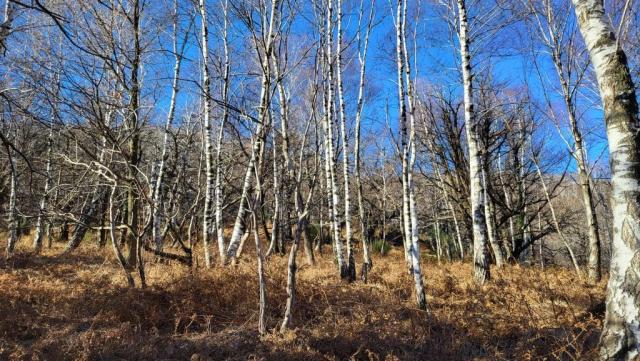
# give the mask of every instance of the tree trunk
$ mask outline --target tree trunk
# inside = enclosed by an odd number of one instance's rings
[[[42,242],[44,235],[44,213],[46,209],[51,180],[51,162],[53,143],[53,125],[50,125],[49,134],[47,144],[47,158],[45,174],[46,178],[42,196],[39,207],[39,211],[36,226],[35,234],[33,242],[34,251],[36,254],[40,253],[42,246]]]
[[[603,106],[609,144],[612,179],[612,202],[614,227],[611,254],[610,275],[607,290],[606,313],[604,326],[600,342],[600,357],[606,360],[627,360],[638,359],[640,352],[640,208],[638,201],[640,197],[640,133],[638,133],[638,106],[633,82],[629,72],[626,55],[618,46],[615,36],[605,12],[603,0],[572,0],[581,32],[587,46],[597,79]]]
[[[330,207],[331,225],[333,236],[334,246],[340,277],[343,278],[347,277],[347,266],[345,262],[342,247],[342,241],[340,235],[340,225],[338,213],[339,202],[335,163],[336,159],[334,147],[333,120],[334,105],[333,94],[333,58],[332,54],[333,40],[332,21],[333,23],[333,0],[327,0],[326,29],[326,48],[325,55],[327,79],[326,91],[324,124],[325,162],[325,168],[326,182]]]
[[[7,222],[9,226],[9,234],[7,243],[6,256],[7,259],[12,258],[18,238],[18,222],[16,214],[17,182],[17,171],[11,149],[7,148],[11,175],[10,176],[10,189],[8,213],[8,217]]]
[[[482,151],[478,137],[478,126],[476,117],[474,113],[471,60],[469,49],[468,24],[465,0],[458,0],[459,24],[459,35],[464,93],[465,125],[469,151],[470,179],[470,199],[472,220],[474,251],[474,278],[477,284],[482,284],[490,278],[484,203],[484,194],[482,182]]]
[[[169,132],[175,116],[176,101],[179,89],[179,82],[182,56],[186,42],[186,40],[179,51],[178,46],[178,1],[174,0],[173,27],[173,40],[174,64],[172,84],[172,91],[170,101],[169,110],[165,125],[161,155],[155,184],[154,184],[152,212],[152,236],[157,250],[162,251],[163,245],[163,240],[161,228],[163,217],[162,213],[164,196],[163,189],[164,175],[165,165],[168,158],[168,152]]]
[[[396,52],[398,69],[399,116],[402,144],[402,175],[403,197],[403,207],[406,250],[409,255],[409,272],[413,275],[418,308],[425,311],[427,307],[421,268],[420,256],[417,213],[413,183],[413,168],[415,160],[415,124],[413,115],[411,77],[407,49],[405,44],[406,40],[405,26],[406,22],[406,0],[399,0],[397,10],[397,22],[396,26],[397,36]],[[405,96],[408,100],[409,106],[409,117],[407,117],[407,110],[405,104]],[[408,95],[405,89],[405,81],[408,86]],[[409,121],[409,134],[407,134],[407,125]]]
[[[137,239],[139,216],[139,207],[138,192],[136,184],[137,171],[140,155],[140,136],[139,127],[141,122],[139,109],[140,93],[140,86],[139,73],[141,65],[141,54],[142,50],[140,40],[140,5],[139,0],[133,0],[133,11],[132,21],[134,44],[134,55],[131,63],[131,67],[129,117],[127,127],[131,133],[128,145],[128,174],[126,214],[127,223],[132,231],[125,232],[129,251],[127,263],[129,267],[134,267],[138,262],[138,252]]]
[[[486,226],[490,245],[494,255],[496,266],[499,268],[504,265],[504,256],[497,238],[498,238],[494,215],[495,210],[493,208],[493,204],[489,194],[490,184],[489,177],[485,169],[482,173],[483,177],[484,188],[485,206],[484,204]]]
[[[364,46],[361,53],[360,41],[361,43],[360,31],[358,31],[358,57],[360,64],[360,71],[356,115],[356,123],[354,151],[355,177],[357,192],[359,220],[360,222],[361,240],[363,251],[363,262],[361,272],[361,279],[366,283],[368,278],[368,274],[373,265],[369,252],[369,246],[370,242],[369,235],[369,228],[366,224],[363,197],[363,189],[361,177],[361,152],[360,148],[361,134],[361,115],[364,103],[364,91],[366,68],[366,58],[368,50],[369,40],[373,18],[374,3],[372,1],[370,9],[366,32],[364,38]],[[359,19],[360,24],[363,13],[364,0],[361,3]]]
[[[212,227],[212,207],[215,183],[213,164],[213,146],[211,136],[212,129],[211,122],[211,102],[209,61],[208,50],[208,30],[206,4],[206,0],[199,0],[199,8],[201,19],[202,64],[204,100],[204,112],[203,116],[204,130],[204,146],[206,174],[204,207],[203,214],[203,242],[205,265],[207,268],[211,267],[210,238]]]
[[[215,183],[215,222],[218,250],[221,265],[225,263],[226,259],[224,235],[224,228],[222,215],[223,209],[223,197],[222,176],[221,157],[224,135],[224,129],[228,121],[229,115],[229,109],[225,106],[223,110],[222,122],[218,131],[218,135],[216,144],[215,169],[216,174]],[[228,0],[225,0],[223,8],[224,23],[223,28],[224,69],[223,73],[222,96],[222,100],[225,105],[228,101],[228,95],[230,83],[230,68],[231,64],[229,54],[228,26],[229,21],[228,14]]]
[[[342,19],[343,15],[342,8],[342,0],[337,0],[338,13],[337,18],[338,23],[337,50],[337,73],[339,118],[343,160],[344,214],[347,264],[346,275],[349,281],[354,281],[356,278],[355,258],[353,253],[352,236],[351,211],[350,174],[348,138],[347,133],[346,122],[345,105],[343,93],[342,64],[342,39],[343,35],[342,28]]]

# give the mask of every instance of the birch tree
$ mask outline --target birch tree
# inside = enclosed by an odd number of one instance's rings
[[[206,0],[199,0],[199,9],[201,21],[201,37],[202,65],[204,108],[203,119],[205,166],[205,175],[206,179],[205,186],[205,193],[203,223],[203,244],[205,264],[208,269],[212,265],[210,246],[209,247],[213,214],[212,209],[215,183],[213,163],[213,145],[211,137],[212,132],[211,115],[211,102],[210,77],[208,39],[208,29]]]
[[[639,241],[640,227],[640,208],[637,203],[640,193],[640,160],[638,156],[640,149],[640,134],[636,131],[639,123],[638,106],[634,85],[630,75],[624,50],[619,47],[615,33],[608,20],[602,0],[572,0],[577,20],[591,59],[597,80],[603,107],[609,145],[612,180],[613,235],[609,281],[607,287],[606,313],[604,326],[600,341],[600,358],[607,360],[632,360],[640,355],[640,280],[640,245]]]
[[[47,140],[46,162],[45,177],[45,181],[42,198],[40,199],[39,209],[33,243],[34,251],[37,255],[41,251],[43,238],[44,238],[45,231],[44,218],[51,185],[52,152],[54,140],[53,124],[50,124],[49,128],[49,132]]]
[[[250,12],[244,20],[251,33],[254,48],[258,59],[261,72],[261,87],[256,130],[252,142],[249,162],[246,171],[238,211],[227,250],[228,260],[235,261],[243,230],[242,224],[246,209],[246,205],[256,165],[262,158],[260,154],[270,125],[268,124],[271,102],[271,91],[272,78],[271,59],[273,51],[274,41],[279,32],[281,5],[280,0],[270,0],[268,10],[265,2],[260,2],[259,9],[261,18],[260,29],[256,29]]]
[[[340,276],[344,278],[348,276],[348,264],[345,264],[342,240],[340,236],[339,207],[339,200],[336,170],[336,156],[334,130],[334,112],[335,108],[334,95],[334,68],[333,45],[333,0],[326,0],[325,23],[324,33],[325,37],[324,62],[324,68],[326,80],[325,87],[325,115],[323,121],[324,139],[325,179],[331,222],[331,227],[333,235],[334,251]]]
[[[356,278],[355,260],[353,252],[352,238],[351,207],[350,176],[350,169],[348,140],[344,94],[343,73],[342,66],[343,58],[342,54],[343,30],[342,31],[343,17],[342,0],[337,0],[338,13],[337,16],[337,37],[336,66],[338,93],[338,108],[343,161],[344,214],[347,264],[346,277],[352,281]]]
[[[415,207],[415,198],[413,180],[413,169],[415,158],[415,124],[413,114],[407,115],[406,99],[412,94],[407,94],[405,84],[411,81],[410,71],[406,68],[409,64],[406,43],[406,21],[407,5],[405,0],[398,0],[397,5],[395,22],[396,30],[396,57],[398,76],[398,100],[401,146],[402,176],[403,202],[403,221],[405,236],[405,248],[409,255],[410,273],[414,276],[415,290],[418,308],[423,310],[427,309],[424,287],[424,282],[422,276],[418,236],[417,213]],[[413,109],[409,109],[412,114]]]
[[[469,50],[470,44],[466,4],[464,0],[457,0],[459,21],[459,36],[465,112],[465,124],[469,155],[470,198],[473,229],[474,279],[478,284],[482,284],[490,278],[485,211],[484,206],[484,193],[482,181],[483,155],[479,138],[479,126],[477,117],[474,113],[471,54]]]
[[[560,92],[565,106],[573,142],[573,146],[559,133],[576,163],[578,171],[580,190],[583,202],[589,241],[588,246],[588,277],[591,282],[598,282],[601,277],[601,244],[599,228],[596,210],[596,201],[593,196],[591,174],[583,133],[580,127],[577,100],[580,89],[583,85],[584,78],[588,63],[581,58],[579,49],[574,44],[575,30],[569,23],[567,4],[559,5],[553,4],[551,0],[545,0],[538,6],[529,0],[527,4],[533,15],[538,36],[549,54],[560,84]],[[551,118],[559,129],[559,123],[552,109],[549,110]],[[542,90],[549,108],[552,108],[546,89]],[[532,57],[536,65],[536,55]],[[536,68],[541,79],[540,69]]]
[[[360,26],[364,13],[364,0],[362,0],[360,6],[357,37],[358,43],[358,58],[360,65],[357,105],[355,119],[356,123],[354,151],[355,177],[357,191],[358,207],[358,211],[360,223],[361,239],[363,251],[363,261],[361,273],[361,279],[367,283],[368,274],[373,265],[369,252],[369,246],[370,242],[369,235],[369,228],[365,219],[364,203],[363,198],[363,189],[361,173],[361,133],[362,113],[364,105],[364,92],[366,68],[366,61],[369,43],[369,37],[371,33],[374,17],[375,2],[371,0],[368,18],[366,22],[366,29],[363,37],[361,34]]]
[[[175,118],[176,108],[176,103],[179,90],[179,82],[182,60],[185,48],[187,43],[186,38],[189,31],[186,31],[181,45],[179,42],[179,24],[178,1],[174,0],[173,23],[173,42],[172,49],[174,56],[174,61],[172,87],[168,115],[164,127],[164,133],[160,160],[157,172],[156,181],[153,187],[153,196],[152,217],[153,221],[152,236],[157,250],[162,251],[164,238],[162,237],[161,226],[163,218],[161,209],[163,208],[164,192],[164,180],[166,163],[169,156],[168,147],[171,127]],[[191,20],[189,26],[191,28]]]
[[[224,191],[222,185],[222,174],[221,159],[225,127],[229,119],[229,111],[228,106],[223,106],[222,122],[219,127],[217,136],[215,164],[216,168],[215,191],[215,224],[218,248],[220,259],[223,265],[226,261],[225,245],[224,236],[224,227],[222,215],[223,209],[223,201]],[[231,63],[229,49],[229,38],[228,34],[229,20],[229,5],[228,0],[224,0],[223,6],[223,30],[222,34],[223,40],[224,62],[223,65],[221,99],[224,105],[228,104],[229,98],[230,74]]]
[[[18,181],[18,172],[13,150],[9,144],[4,141],[7,152],[10,171],[10,189],[7,222],[9,226],[6,253],[7,260],[13,256],[16,244],[18,240],[18,225],[16,204]]]

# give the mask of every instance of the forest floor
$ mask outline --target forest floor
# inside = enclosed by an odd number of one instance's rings
[[[102,249],[87,244],[70,255],[60,256],[62,245],[56,244],[38,257],[31,254],[26,240],[22,240],[16,256],[8,263],[0,260],[0,360],[349,360],[587,360],[593,357],[603,318],[604,282],[588,287],[567,269],[509,266],[502,270],[492,269],[492,281],[480,288],[473,286],[471,264],[458,262],[438,264],[431,257],[423,261],[429,313],[415,309],[412,280],[407,274],[401,250],[393,250],[384,257],[376,255],[368,283],[347,283],[339,279],[328,246],[313,267],[305,265],[303,251],[299,253],[298,293],[293,314],[293,329],[283,335],[276,332],[282,316],[286,295],[286,256],[273,256],[266,262],[268,335],[260,337],[257,331],[258,292],[255,260],[247,253],[237,266],[191,269],[179,264],[147,262],[148,289],[128,288],[123,273],[114,260],[110,247]]]

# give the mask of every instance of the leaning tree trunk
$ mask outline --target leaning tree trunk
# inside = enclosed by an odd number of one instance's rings
[[[464,93],[465,125],[469,152],[470,176],[470,198],[473,234],[474,266],[474,279],[479,284],[483,284],[490,277],[484,204],[484,197],[482,181],[482,154],[478,137],[478,125],[474,114],[471,63],[471,56],[469,50],[468,24],[465,0],[458,0],[459,24],[460,24],[459,35]]]
[[[575,147],[572,153],[577,163],[579,178],[579,184],[585,212],[589,240],[587,268],[589,281],[594,282],[600,281],[601,277],[601,243],[598,223],[593,194],[591,187],[591,177],[588,167],[587,152],[585,147],[582,133],[578,125],[578,121],[576,115],[575,102],[570,90],[570,86],[563,72],[559,51],[555,51],[553,59],[557,73],[559,77],[565,104],[567,108],[567,112]]]
[[[536,168],[537,173],[541,183],[543,192],[547,201],[550,211],[553,223],[556,230],[569,254],[571,260],[577,275],[581,280],[582,276],[582,273],[580,268],[576,257],[565,235],[560,226],[550,194],[537,160],[533,155],[533,162]]]
[[[156,250],[162,251],[163,245],[163,239],[161,230],[162,218],[161,209],[163,206],[163,192],[164,172],[168,156],[168,152],[169,132],[175,116],[176,102],[179,89],[179,81],[182,57],[186,42],[184,42],[179,53],[178,50],[178,5],[177,0],[174,3],[173,26],[173,35],[174,39],[173,48],[175,62],[172,83],[172,91],[170,101],[169,110],[164,129],[163,143],[156,181],[154,185],[152,211],[152,238],[154,239]]]
[[[249,163],[246,170],[239,207],[231,237],[227,250],[227,257],[230,261],[235,262],[236,254],[243,232],[243,228],[242,224],[246,211],[246,205],[248,201],[249,193],[252,184],[252,180],[265,134],[266,128],[264,125],[266,118],[265,114],[269,103],[270,81],[269,74],[263,74],[262,79],[262,85],[261,98],[259,110],[259,118],[260,122],[257,127],[255,138],[252,143],[252,146]]]
[[[615,36],[605,12],[603,0],[573,0],[580,30],[587,46],[597,79],[603,106],[608,138],[612,178],[613,238],[611,246],[611,259],[609,280],[607,290],[606,313],[604,326],[600,341],[600,357],[605,360],[632,360],[640,357],[640,208],[638,202],[640,198],[640,141],[638,109],[634,85],[629,70],[625,53],[618,45]]]

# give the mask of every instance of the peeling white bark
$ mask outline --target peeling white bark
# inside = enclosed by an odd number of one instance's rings
[[[340,276],[343,278],[347,276],[347,265],[345,264],[342,241],[340,235],[340,225],[338,211],[339,207],[338,184],[337,186],[334,143],[335,142],[333,125],[334,117],[334,112],[333,85],[334,81],[333,76],[334,71],[333,66],[334,58],[332,54],[333,40],[333,0],[327,0],[327,8],[325,33],[326,41],[325,59],[327,84],[325,104],[325,115],[323,124],[324,130],[325,162],[325,172],[327,189],[330,207],[331,225],[333,235],[334,247]]]
[[[342,0],[337,0],[338,13],[337,16],[337,38],[336,67],[338,91],[338,101],[340,132],[342,146],[344,201],[344,213],[347,263],[346,276],[349,280],[353,281],[356,277],[355,260],[353,252],[352,237],[351,208],[350,177],[349,151],[347,130],[346,123],[345,104],[343,92],[342,65],[342,42],[343,34],[342,25],[343,19]]]
[[[11,175],[10,176],[10,190],[7,222],[9,226],[9,230],[6,253],[6,258],[10,259],[13,255],[18,238],[18,226],[16,206],[17,190],[17,171],[11,149],[8,149],[8,156]]]
[[[484,204],[484,194],[482,182],[482,152],[480,143],[478,139],[478,126],[474,111],[472,80],[471,57],[469,50],[468,24],[465,0],[458,0],[459,30],[459,36],[464,97],[465,119],[465,124],[469,154],[470,199],[472,220],[474,251],[474,279],[480,285],[490,278]]]
[[[182,55],[186,42],[183,43],[182,48],[179,53],[178,46],[178,2],[174,0],[173,27],[173,34],[174,40],[173,45],[174,59],[174,63],[172,85],[172,91],[170,101],[169,110],[165,124],[161,155],[157,173],[156,181],[153,187],[152,222],[152,237],[155,243],[156,250],[162,251],[163,247],[163,240],[161,228],[163,217],[162,211],[163,207],[163,188],[165,164],[168,158],[168,154],[169,132],[175,117],[176,100],[179,89],[179,83]]]
[[[405,0],[398,0],[397,9],[396,28],[397,36],[396,51],[398,71],[399,119],[401,131],[402,147],[402,171],[403,207],[405,234],[405,249],[409,257],[409,270],[413,277],[418,308],[423,310],[427,309],[423,278],[421,269],[420,256],[417,213],[413,183],[413,168],[415,160],[415,124],[412,97],[411,75],[409,58],[406,45],[406,35],[405,30],[407,5]],[[409,111],[409,117],[407,117],[407,110],[405,99],[408,99]],[[405,89],[405,81],[408,86],[408,93]],[[407,131],[407,123],[409,123],[409,128]]]
[[[33,243],[34,251],[36,254],[40,253],[42,246],[42,242],[44,234],[44,215],[47,205],[47,200],[48,202],[51,180],[51,168],[53,141],[53,125],[51,125],[49,131],[47,143],[47,159],[45,173],[45,183],[42,197],[40,202],[38,215]]]
[[[605,360],[634,360],[640,357],[640,203],[640,141],[638,107],[634,86],[629,71],[625,54],[617,45],[615,36],[605,12],[603,0],[572,0],[580,29],[588,50],[596,75],[603,106],[608,138],[612,177],[613,238],[611,246],[611,254],[610,275],[607,290],[606,312],[603,332],[600,341],[600,357]]]
[[[212,218],[212,208],[214,188],[213,147],[211,136],[212,129],[210,116],[211,112],[211,103],[210,80],[208,45],[208,26],[207,19],[206,0],[199,0],[199,8],[201,19],[201,33],[203,86],[204,94],[204,112],[203,116],[204,128],[204,146],[206,175],[205,190],[205,195],[203,221],[203,242],[205,265],[208,268],[212,266],[211,254],[209,245],[210,241]]]

